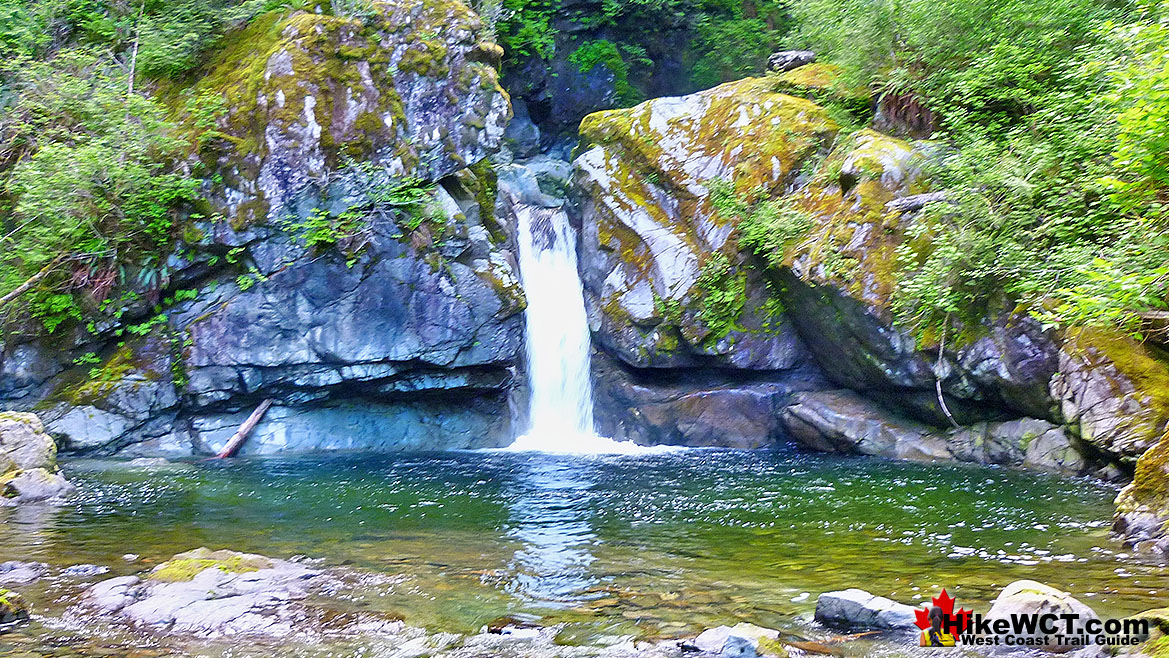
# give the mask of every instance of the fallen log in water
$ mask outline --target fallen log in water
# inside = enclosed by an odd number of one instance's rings
[[[261,419],[273,402],[273,399],[265,399],[241,425],[235,434],[233,435],[224,448],[216,457],[216,459],[221,459],[233,457]]]

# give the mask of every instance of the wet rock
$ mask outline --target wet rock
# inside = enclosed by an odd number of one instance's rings
[[[1058,374],[1051,379],[1051,395],[1058,403],[1065,422],[1077,426],[1081,438],[1100,449],[1128,461],[1134,461],[1158,442],[1169,425],[1169,367],[1150,353],[1146,347],[1130,339],[1096,330],[1080,330],[1069,333],[1059,353]]]
[[[1079,635],[1084,633],[1084,624],[1090,619],[1099,619],[1093,610],[1067,593],[1040,583],[1028,580],[1021,580],[1010,584],[1000,593],[985,616],[988,620],[1008,619],[1013,615],[1040,615],[1047,614],[1056,615],[1069,614],[1078,616],[1073,626],[1076,631],[1070,635]],[[1058,637],[1054,635],[1047,638],[1046,650],[1060,652],[1076,650],[1081,647],[1056,642]],[[1046,636],[1042,631],[1031,633],[1020,633],[1018,637],[1038,638]]]
[[[944,440],[934,435],[930,427],[904,418],[900,418],[872,402],[851,391],[839,390],[798,394],[796,403],[784,410],[781,416],[789,434],[805,446],[821,451],[855,453],[903,459],[930,460],[948,460],[954,457]]]
[[[4,631],[6,627],[19,622],[26,621],[29,619],[31,608],[21,595],[16,592],[6,589],[0,588],[0,632]]]
[[[778,72],[785,72],[811,63],[816,61],[816,55],[813,51],[803,50],[787,50],[773,53],[768,59],[768,70]]]
[[[0,504],[14,504],[57,500],[75,489],[57,471],[56,446],[52,438],[46,433],[41,421],[37,415],[29,413],[0,412]]]
[[[818,597],[815,613],[815,620],[828,626],[845,629],[880,629],[903,630],[915,627],[915,619],[914,608],[856,588],[847,590],[824,593]]]
[[[907,419],[851,391],[839,390],[802,393],[795,397],[795,404],[783,410],[781,418],[788,433],[803,445],[818,451],[866,454],[898,459],[958,461],[1019,467],[1074,475],[1088,472],[1090,464],[1081,443],[1069,437],[1061,427],[1043,420],[1027,418],[991,423],[982,422],[955,429],[943,430]]]
[[[137,625],[199,636],[247,635],[284,636],[294,632],[300,611],[297,602],[305,598],[322,574],[301,565],[256,555],[202,548],[180,554],[143,576],[129,576],[106,580],[91,587],[85,597],[85,604],[117,616]]]
[[[594,402],[599,430],[606,436],[648,445],[717,446],[744,449],[753,449],[773,444],[784,435],[779,412],[790,403],[794,392],[816,386],[819,381],[814,374],[795,372],[775,377],[779,382],[754,381],[750,378],[735,379],[732,374],[683,371],[674,373],[630,371],[603,352],[593,357]]]
[[[62,576],[74,578],[88,578],[97,576],[110,572],[109,567],[99,565],[87,564],[78,564],[66,568],[61,571]]]
[[[512,103],[513,115],[504,133],[504,142],[515,158],[528,158],[537,154],[540,147],[540,130],[532,121],[528,112],[527,105],[523,100],[515,99]]]
[[[776,641],[780,632],[746,623],[739,623],[733,627],[721,626],[704,631],[690,644],[693,648],[706,654],[723,658],[736,657],[753,658],[758,655],[757,650],[762,642]]]
[[[34,582],[48,574],[48,567],[45,563],[35,562],[7,561],[0,564],[0,583],[15,584],[26,584]]]
[[[16,470],[40,468],[56,471],[56,445],[50,436],[46,434],[42,422],[35,414],[28,413],[4,412],[0,415],[0,474]]]
[[[1121,535],[1127,544],[1169,555],[1169,432],[1158,444],[1143,454],[1137,462],[1132,482],[1121,491],[1116,500],[1117,509],[1113,525],[1114,530]]]
[[[62,497],[74,491],[75,487],[58,473],[52,473],[42,468],[36,468],[17,472],[12,472],[0,478],[0,500],[9,503],[26,503],[58,500]]]

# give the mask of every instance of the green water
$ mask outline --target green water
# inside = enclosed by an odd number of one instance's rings
[[[40,560],[58,567],[85,562],[114,566],[113,575],[133,572],[199,545],[281,556],[305,555],[372,574],[366,588],[353,595],[355,605],[397,613],[412,625],[467,633],[504,614],[531,614],[549,622],[565,621],[581,637],[616,632],[671,637],[738,620],[787,629],[811,612],[819,592],[856,586],[914,604],[945,586],[965,605],[980,609],[1013,579],[1032,578],[1072,592],[1104,615],[1126,614],[1164,603],[1169,586],[1166,566],[1129,557],[1107,535],[1114,489],[1092,481],[977,467],[927,465],[777,452],[692,451],[662,455],[584,458],[502,453],[453,453],[401,456],[355,455],[201,463],[154,470],[100,462],[72,463],[66,470],[82,493],[65,508],[0,509],[0,559]],[[133,565],[121,559],[127,552],[141,556]]]

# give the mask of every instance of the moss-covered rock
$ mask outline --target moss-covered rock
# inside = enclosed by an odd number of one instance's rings
[[[8,589],[0,588],[0,626],[4,626],[15,623],[28,620],[30,615],[31,607],[21,595],[14,591]]]
[[[1078,429],[1082,439],[1131,463],[1159,442],[1169,425],[1169,366],[1146,346],[1122,335],[1098,329],[1076,329],[1067,332],[1061,348],[1058,373],[1051,381],[1051,396],[1058,401],[1064,420]]]
[[[1113,527],[1128,543],[1145,546],[1169,554],[1169,433],[1166,433],[1157,444],[1147,451],[1137,460],[1133,482],[1122,490],[1116,500],[1117,511]]]
[[[2,412],[0,416],[0,499],[6,503],[36,502],[58,498],[74,488],[57,471],[56,446],[52,438],[45,433],[43,423],[34,413]]]
[[[57,471],[56,456],[57,448],[51,437],[47,434],[39,417],[33,413],[0,412],[0,475],[22,469],[43,468],[53,472]]]
[[[218,172],[223,182],[213,186],[212,197],[238,225],[281,216],[299,190],[323,179],[346,156],[370,162],[394,176],[437,180],[481,160],[498,146],[511,111],[507,98],[498,83],[496,70],[484,60],[480,19],[459,0],[395,0],[375,3],[372,18],[360,19],[301,11],[268,13],[252,21],[247,27],[225,39],[226,47],[220,51],[188,90],[168,90],[178,117],[194,126],[212,120],[217,130],[202,141],[202,158]]]
[[[273,560],[263,556],[226,550],[213,551],[205,547],[200,548],[176,555],[171,559],[155,567],[148,575],[148,579],[165,582],[183,582],[192,580],[206,569],[217,569],[225,573],[246,573],[271,568],[274,564]]]
[[[676,366],[712,360],[738,368],[787,369],[797,361],[791,334],[766,280],[744,266],[735,233],[741,218],[719,210],[720,199],[739,196],[757,197],[782,191],[798,177],[802,163],[826,147],[838,129],[822,108],[806,100],[774,92],[765,79],[746,79],[680,98],[655,99],[632,108],[595,113],[582,120],[581,135],[594,146],[576,160],[576,184],[585,196],[581,257],[587,299],[599,324],[599,340],[622,360],[636,366]]]

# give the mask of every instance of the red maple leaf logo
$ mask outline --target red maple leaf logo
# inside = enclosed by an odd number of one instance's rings
[[[963,631],[969,626],[972,610],[961,609],[955,614],[954,609],[955,599],[949,595],[944,588],[939,596],[931,598],[931,606],[915,609],[915,625],[924,631],[931,627],[929,616],[930,608],[935,606],[940,608],[944,615],[943,622],[956,619],[959,632]],[[943,630],[947,626],[943,624]]]

